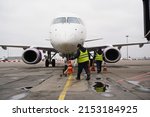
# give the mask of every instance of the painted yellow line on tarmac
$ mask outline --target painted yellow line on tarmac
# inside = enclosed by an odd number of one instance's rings
[[[63,90],[60,94],[58,100],[64,100],[66,95],[67,91],[71,85],[72,81],[73,77],[72,79],[72,74],[70,75],[69,76],[67,80]]]

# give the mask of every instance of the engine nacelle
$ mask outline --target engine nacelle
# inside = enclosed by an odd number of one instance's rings
[[[106,62],[111,63],[115,63],[119,61],[121,57],[121,54],[119,50],[113,47],[109,47],[105,48],[103,52],[104,60]]]
[[[42,54],[41,53],[38,49],[34,48],[29,48],[25,50],[22,56],[22,60],[27,64],[36,64],[40,62],[42,58]]]

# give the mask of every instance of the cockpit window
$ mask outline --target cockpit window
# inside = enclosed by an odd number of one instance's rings
[[[68,17],[67,19],[67,23],[75,23],[80,24],[80,23],[78,19],[79,18],[73,17]]]
[[[61,17],[54,19],[53,24],[62,23],[66,23],[66,17]]]
[[[64,23],[70,23],[83,24],[82,20],[80,18],[74,17],[59,17],[53,20],[53,24]]]

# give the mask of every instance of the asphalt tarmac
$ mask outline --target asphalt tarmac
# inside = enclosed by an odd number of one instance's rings
[[[86,74],[85,76],[84,70],[81,76],[81,81],[76,80],[77,69],[78,68],[74,67],[74,74],[67,76],[62,75],[63,65],[59,63],[55,68],[50,67],[45,69],[43,61],[38,64],[34,65],[27,65],[22,62],[0,62],[0,100],[149,100],[150,98],[150,60],[122,60],[117,63],[113,64],[106,64],[105,71],[99,74],[95,71],[91,71],[91,78],[89,81],[85,80]]]

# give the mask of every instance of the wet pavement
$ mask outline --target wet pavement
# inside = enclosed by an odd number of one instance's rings
[[[85,80],[85,75],[83,71],[80,82],[76,80],[76,74],[77,68],[74,68],[74,72],[72,76],[63,76],[62,73],[63,68],[60,64],[54,68],[51,67],[47,68],[44,67],[44,61],[36,65],[27,65],[21,62],[17,63],[0,63],[0,99],[3,100],[56,100],[60,99],[71,100],[150,100],[150,60],[133,60],[131,61],[123,60],[119,62],[114,64],[107,64],[107,71],[102,71],[102,73],[98,74],[94,71],[91,71],[91,79],[88,81]]]

